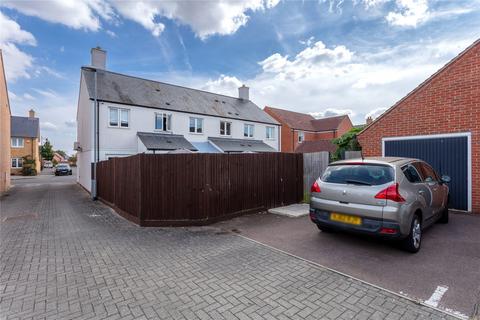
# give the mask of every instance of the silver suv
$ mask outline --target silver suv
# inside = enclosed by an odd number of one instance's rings
[[[405,249],[414,253],[420,249],[423,229],[438,220],[443,223],[448,223],[448,199],[449,189],[447,184],[451,179],[447,176],[440,177],[430,165],[418,159],[385,157],[353,159],[331,163],[321,177],[315,181],[311,188],[310,213],[311,220],[321,231],[344,230],[381,236],[401,240]]]

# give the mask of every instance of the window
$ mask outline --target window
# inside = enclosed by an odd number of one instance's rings
[[[220,135],[224,135],[229,136],[231,135],[231,122],[224,121],[220,121]]]
[[[129,110],[127,109],[118,108],[110,107],[109,110],[109,126],[114,127],[119,127],[128,128],[129,126]]]
[[[375,165],[371,164],[365,165],[347,164],[333,165],[328,166],[321,179],[322,181],[332,183],[344,184],[373,185],[382,185],[394,180],[394,170],[391,166]]]
[[[24,139],[19,137],[12,137],[11,140],[11,147],[16,148],[20,148],[24,147]]]
[[[195,118],[191,117],[190,120],[189,129],[190,133],[203,133],[203,119],[201,118]]]
[[[417,171],[414,166],[410,165],[408,165],[401,168],[405,176],[409,182],[414,183],[418,183],[422,181],[422,179],[420,175]]]
[[[273,127],[267,126],[266,129],[266,139],[275,139],[275,128]]]
[[[170,114],[160,113],[156,113],[155,116],[155,130],[167,131],[171,131],[171,121],[172,115]]]
[[[298,142],[301,143],[304,141],[304,133],[303,131],[299,131],[298,134]]]
[[[244,127],[244,137],[253,138],[254,136],[254,125],[252,124],[245,124]]]
[[[435,171],[434,171],[432,167],[425,163],[421,163],[421,166],[425,182],[439,181],[438,180],[437,175]]]
[[[23,159],[21,158],[12,158],[12,162],[11,167],[14,168],[22,168],[23,164]]]

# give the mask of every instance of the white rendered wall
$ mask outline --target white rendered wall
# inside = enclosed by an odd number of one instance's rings
[[[240,139],[246,139],[243,135],[245,123],[254,124],[254,137],[249,139],[262,140],[276,150],[279,150],[279,126],[238,120],[201,115],[196,115],[184,113],[150,108],[129,106],[103,102],[101,102],[99,113],[100,149],[100,160],[106,159],[110,156],[124,156],[144,152],[144,149],[140,149],[137,137],[137,132],[156,132],[165,133],[164,131],[155,131],[155,113],[164,112],[172,115],[172,121],[171,125],[172,133],[182,135],[188,140],[192,142],[206,142],[209,137],[224,137]],[[116,107],[130,110],[128,128],[112,127],[109,126],[109,107]],[[189,133],[189,117],[194,117],[203,118],[203,134]],[[231,128],[232,136],[220,136],[220,123],[221,119],[232,123]],[[274,127],[274,139],[266,139],[266,126]]]
[[[77,182],[81,184],[85,188],[90,192],[91,186],[91,164],[93,161],[93,114],[94,103],[89,98],[83,77],[81,77],[79,98],[77,110],[77,140],[82,150],[77,152]]]

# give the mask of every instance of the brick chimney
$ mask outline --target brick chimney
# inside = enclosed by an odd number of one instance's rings
[[[373,121],[373,119],[370,115],[368,118],[367,116],[366,123],[367,125],[371,124]]]
[[[245,100],[249,100],[249,87],[247,87],[244,85],[242,85],[242,86],[238,88],[239,96],[240,99]]]
[[[96,48],[92,48],[91,51],[91,65],[96,68],[101,69],[106,69],[106,51],[97,46]]]
[[[30,109],[29,112],[29,118],[33,118],[31,119],[35,118],[35,111],[32,109]]]

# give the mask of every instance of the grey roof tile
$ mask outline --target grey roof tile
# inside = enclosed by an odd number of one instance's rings
[[[172,150],[185,149],[194,151],[198,151],[190,142],[185,139],[183,135],[165,134],[155,133],[141,132],[137,132],[137,135],[142,142],[148,150]]]
[[[184,87],[130,76],[100,69],[97,69],[97,99],[103,101],[148,107],[182,112],[216,116],[219,117],[274,124],[280,124],[275,120],[262,110],[255,104],[251,101]],[[86,82],[88,92],[91,99],[95,97],[94,74],[91,68],[82,67],[82,75]]]
[[[24,137],[37,138],[40,136],[39,125],[39,118],[34,118],[18,116],[11,116],[11,137]]]
[[[208,140],[216,146],[225,152],[276,152],[276,150],[261,140],[243,139],[224,138],[212,137],[208,137]]]

